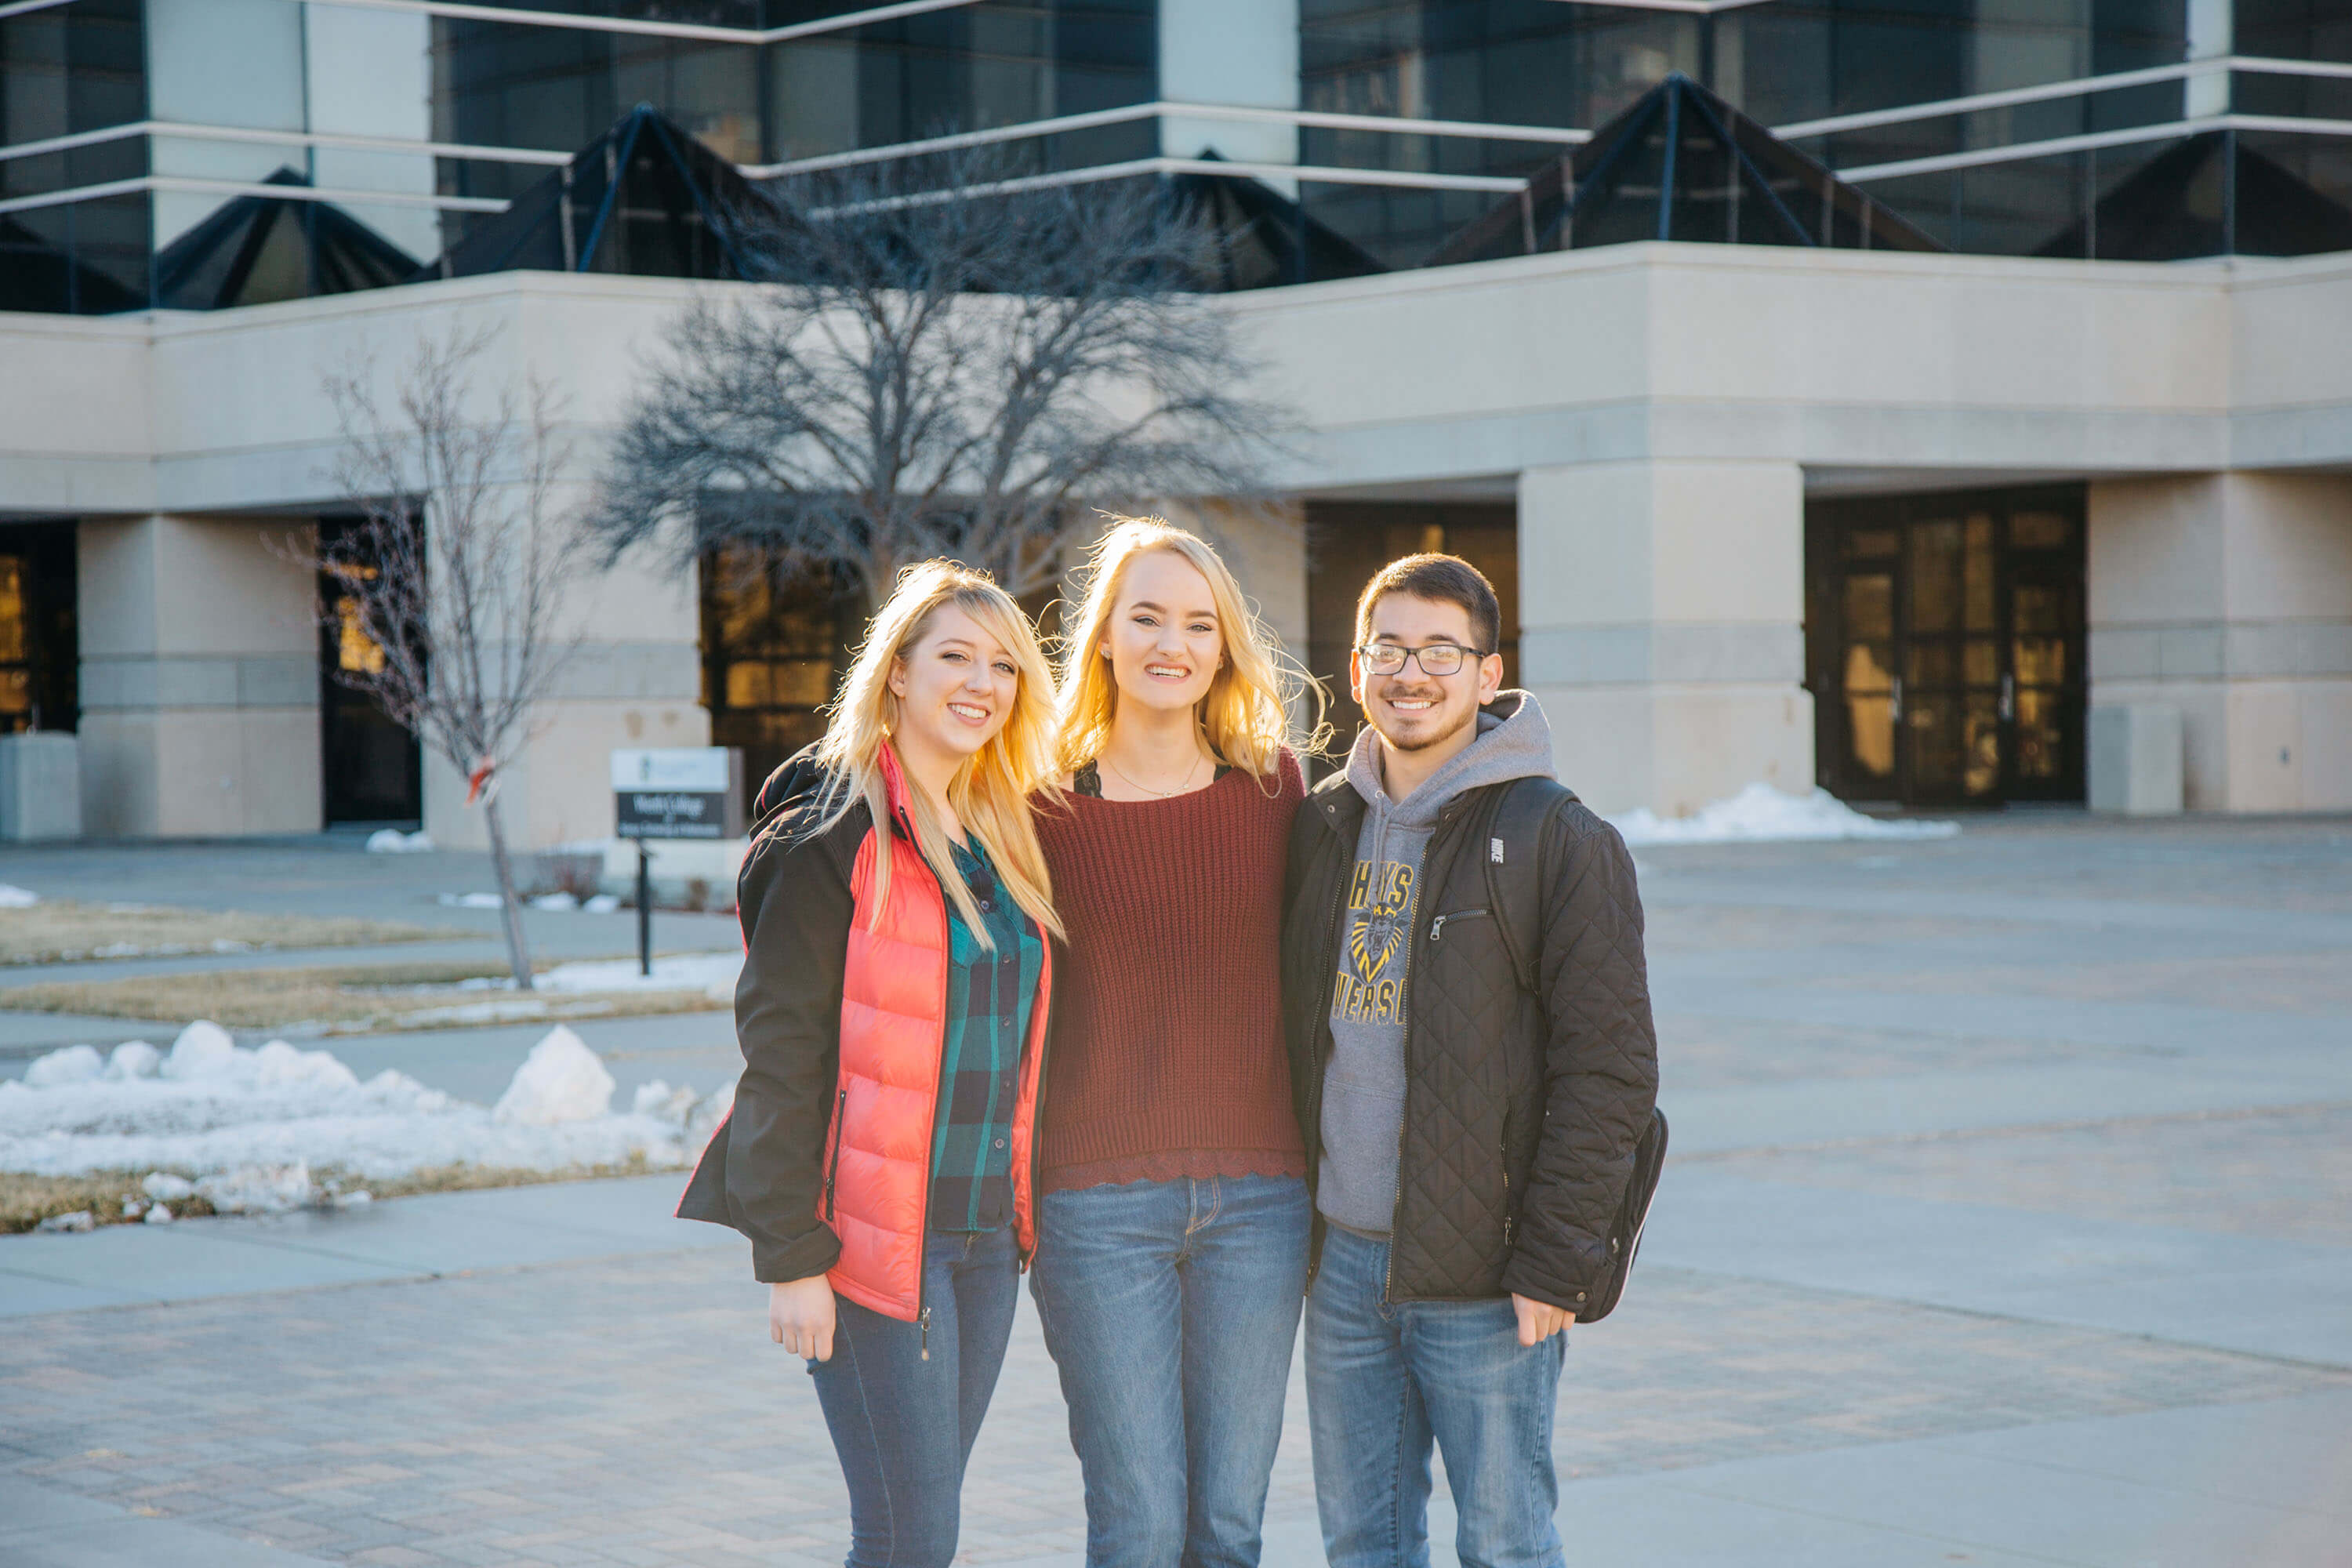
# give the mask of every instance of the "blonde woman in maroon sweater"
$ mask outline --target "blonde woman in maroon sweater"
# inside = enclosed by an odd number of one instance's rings
[[[1262,1517],[1303,1294],[1311,1213],[1281,1030],[1278,935],[1288,830],[1304,791],[1290,700],[1299,684],[1211,545],[1157,519],[1128,519],[1098,542],[1068,627],[1058,695],[1064,790],[1040,802],[1038,829],[1068,941],[1056,963],[1055,1011],[1039,1132],[1039,1245],[1031,1281],[1047,1345],[1057,1364],[1085,1479],[1090,1568],[1250,1568],[1258,1563]]]

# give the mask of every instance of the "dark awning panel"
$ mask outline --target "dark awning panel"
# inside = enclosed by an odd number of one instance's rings
[[[332,203],[254,195],[233,198],[157,254],[155,264],[156,303],[170,309],[209,310],[382,287],[404,280],[418,268],[414,257]],[[291,168],[280,168],[265,184],[302,187],[310,182]]]
[[[761,224],[777,222],[782,211],[735,167],[647,105],[639,105],[572,160],[516,196],[508,210],[475,223],[463,239],[423,271],[425,276],[465,276],[514,268],[718,279],[754,276],[742,237]]]
[[[1215,276],[1200,279],[1203,289],[1226,291],[1370,275],[1387,270],[1377,258],[1333,228],[1307,216],[1300,204],[1255,177],[1192,173],[1169,176],[1169,197],[1180,209],[1188,208],[1203,217],[1220,243]],[[1221,161],[1213,151],[1203,150],[1202,161]]]
[[[1685,76],[1675,72],[1601,128],[1573,154],[1538,170],[1525,194],[1507,198],[1447,240],[1429,259],[1434,265],[1644,240],[1936,251],[1946,247]]]
[[[2088,222],[2077,221],[2036,248],[2041,256],[2160,261],[2222,255],[2294,256],[2352,249],[2352,212],[2274,160],[2224,132],[2209,132],[2187,139],[2158,154],[2096,201]]]

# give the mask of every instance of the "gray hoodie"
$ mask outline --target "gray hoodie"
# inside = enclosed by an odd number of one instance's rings
[[[1348,762],[1348,779],[1367,803],[1339,932],[1339,954],[1329,1014],[1335,1049],[1327,1075],[1320,1124],[1323,1151],[1318,1198],[1323,1215],[1345,1228],[1384,1236],[1391,1226],[1405,1095],[1406,979],[1423,858],[1443,807],[1459,794],[1525,776],[1552,774],[1553,758],[1548,723],[1531,693],[1505,691],[1477,720],[1477,737],[1402,802],[1390,801],[1381,783],[1378,734],[1369,726],[1360,732]]]

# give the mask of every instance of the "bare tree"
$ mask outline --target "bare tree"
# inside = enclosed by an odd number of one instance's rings
[[[516,986],[532,989],[530,956],[497,793],[501,775],[542,723],[536,713],[578,643],[558,630],[559,605],[580,566],[578,522],[555,506],[554,486],[567,455],[553,435],[552,399],[543,386],[484,394],[472,384],[487,339],[478,334],[425,342],[394,381],[391,407],[380,404],[373,365],[327,378],[342,436],[334,480],[362,521],[345,534],[320,542],[315,563],[338,582],[349,611],[325,606],[329,623],[373,645],[362,658],[340,661],[336,678],[373,698],[390,716],[457,768],[483,808],[502,906],[505,938]]]
[[[1065,542],[1095,508],[1162,498],[1258,498],[1263,466],[1293,423],[1286,411],[1249,391],[1255,365],[1201,284],[1216,272],[1218,237],[1200,216],[1173,204],[1156,182],[1040,184],[1003,154],[985,149],[868,164],[809,177],[773,193],[774,209],[739,237],[759,265],[763,286],[707,299],[677,318],[616,440],[592,524],[614,554],[671,526],[688,560],[715,546],[744,543],[804,565],[832,564],[879,601],[904,563],[944,554],[989,570],[1015,595],[1058,582]]]

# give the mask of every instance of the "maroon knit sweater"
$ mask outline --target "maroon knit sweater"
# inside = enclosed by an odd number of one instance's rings
[[[1285,755],[1276,790],[1236,768],[1207,787],[1172,799],[1127,802],[1074,795],[1039,810],[1038,830],[1069,946],[1055,961],[1053,1037],[1042,1110],[1042,1189],[1047,1192],[1141,1180],[1305,1173],[1303,1146],[1291,1103],[1280,1008],[1279,931],[1288,829],[1305,791],[1296,761]]]

